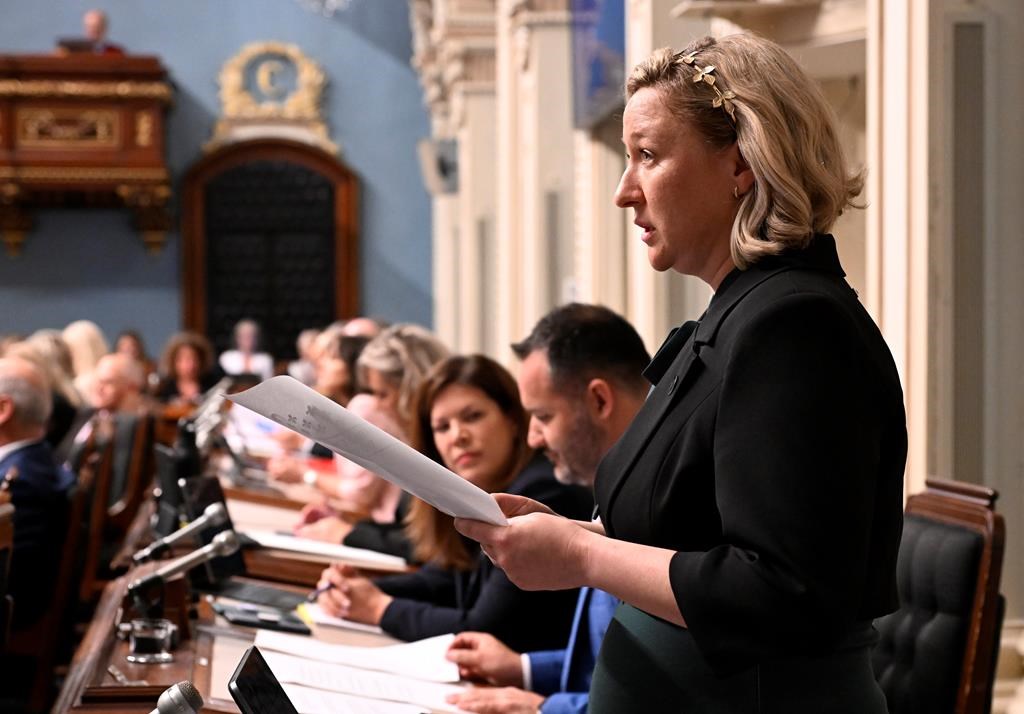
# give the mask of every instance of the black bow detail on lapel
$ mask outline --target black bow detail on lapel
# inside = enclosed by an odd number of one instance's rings
[[[690,327],[686,340],[674,341],[674,348],[658,383],[626,432],[599,465],[596,486],[600,494],[609,494],[598,499],[608,506],[612,503],[626,477],[656,431],[659,425],[674,403],[688,391],[688,385],[703,366],[695,344],[693,350],[686,347],[692,344],[696,323],[687,323]],[[606,530],[612,535],[610,524],[605,523]],[[658,353],[659,358],[665,350],[667,344]],[[681,327],[673,336],[674,339],[682,331]],[[595,518],[599,514],[595,508]]]
[[[673,328],[644,371],[643,376],[653,385],[657,386],[697,327],[700,321],[688,321],[677,328]]]

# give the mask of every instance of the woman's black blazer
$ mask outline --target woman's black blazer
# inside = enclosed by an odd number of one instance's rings
[[[902,525],[902,488],[907,446],[905,414],[897,369],[881,334],[844,279],[832,236],[819,234],[808,249],[762,260],[745,271],[734,270],[723,282],[701,320],[678,329],[657,354],[646,372],[656,386],[632,425],[602,462],[596,481],[597,502],[607,533],[615,538],[673,549],[669,579],[681,612],[702,655],[715,670],[724,674],[779,656],[827,652],[852,629],[896,608],[895,565]]]

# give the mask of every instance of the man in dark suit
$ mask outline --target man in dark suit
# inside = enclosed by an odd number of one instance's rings
[[[57,466],[50,448],[43,440],[51,406],[49,387],[43,375],[31,363],[18,359],[0,359],[0,478],[5,480],[15,509],[13,553],[10,568],[10,593],[14,600],[12,630],[17,631],[34,623],[45,611],[51,598],[67,526],[68,491],[75,481],[69,472]]]
[[[518,380],[522,403],[531,416],[529,439],[531,448],[543,449],[555,466],[555,475],[561,482],[592,487],[600,459],[621,436],[643,404],[650,385],[641,374],[650,359],[638,334],[624,319],[604,307],[573,304],[554,309],[539,322],[528,337],[512,347],[522,362]],[[546,714],[583,712],[587,709],[590,680],[598,649],[619,601],[601,590],[582,588],[566,649],[518,654],[489,634],[473,632],[458,634],[448,654],[466,678],[481,679],[498,687],[472,690],[454,697],[451,702],[468,711],[511,712],[540,710]]]

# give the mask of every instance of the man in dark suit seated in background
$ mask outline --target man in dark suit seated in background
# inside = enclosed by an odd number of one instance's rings
[[[538,322],[529,336],[512,347],[522,362],[518,380],[522,404],[530,415],[529,443],[532,448],[543,449],[554,465],[555,476],[564,483],[592,487],[601,458],[621,436],[643,404],[650,386],[642,374],[650,359],[640,337],[629,323],[605,307],[571,304],[556,308]],[[489,634],[474,632],[458,634],[447,654],[465,678],[481,680],[497,686],[468,690],[450,699],[462,709],[476,712],[509,713],[539,710],[545,714],[586,712],[591,675],[601,641],[619,602],[609,594],[594,588],[581,589],[568,644],[564,650],[530,652],[520,655]]]
[[[6,479],[12,503],[15,508],[13,550],[10,568],[10,593],[14,600],[12,631],[18,631],[34,623],[46,610],[50,602],[67,527],[68,492],[75,480],[67,470],[57,466],[50,448],[43,440],[51,407],[49,387],[40,371],[28,361],[4,357],[0,362],[0,478]]]

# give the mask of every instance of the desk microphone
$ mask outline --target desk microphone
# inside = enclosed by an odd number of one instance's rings
[[[149,714],[198,714],[204,703],[203,699],[193,684],[188,681],[182,681],[166,689],[159,697],[156,708],[152,710]]]
[[[147,547],[137,552],[133,556],[134,563],[138,564],[157,557],[165,552],[174,544],[210,527],[220,526],[228,521],[228,513],[223,503],[214,503],[206,507],[202,515],[178,530],[156,541]]]
[[[213,413],[220,410],[223,404],[226,390],[230,388],[233,381],[229,375],[219,380],[216,384],[201,395],[196,409],[185,421],[195,424],[207,418]]]
[[[169,563],[147,576],[131,583],[128,589],[128,594],[134,596],[143,594],[155,587],[161,585],[174,576],[188,571],[217,557],[221,557],[233,554],[240,548],[240,542],[233,529],[216,534],[211,543],[196,550]]]
[[[203,405],[193,419],[197,446],[201,450],[206,450],[211,444],[212,435],[224,424],[224,415],[222,408],[226,400],[225,395],[225,390],[230,384],[230,378],[226,378],[215,387],[218,391]]]

